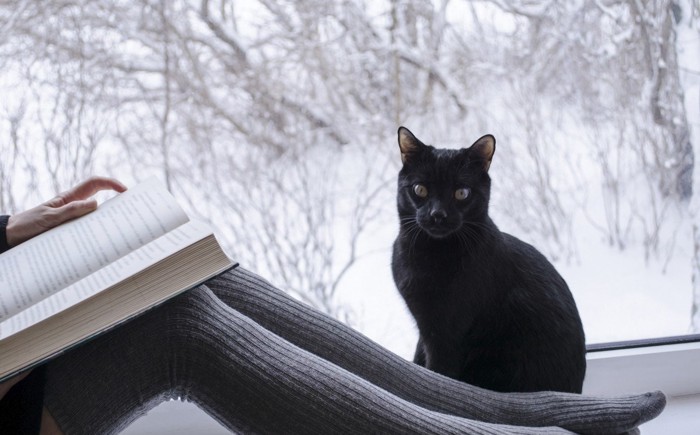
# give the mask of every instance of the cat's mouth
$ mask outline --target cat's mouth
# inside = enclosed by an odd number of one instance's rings
[[[428,225],[420,225],[424,232],[425,232],[431,237],[437,239],[444,239],[452,236],[455,232],[457,229],[450,225],[440,224],[432,224]]]

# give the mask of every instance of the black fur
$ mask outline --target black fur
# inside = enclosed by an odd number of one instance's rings
[[[398,206],[400,230],[393,249],[392,269],[395,282],[417,324],[420,335],[414,362],[447,376],[496,391],[532,391],[551,390],[580,393],[585,373],[585,344],[583,328],[572,296],[565,282],[546,258],[533,247],[499,230],[488,215],[490,188],[489,168],[495,147],[493,136],[484,136],[468,149],[455,150],[439,149],[423,144],[402,126],[398,137],[404,164],[398,176]],[[458,200],[454,192],[466,188],[470,190],[466,199]],[[425,188],[416,190],[416,184]]]

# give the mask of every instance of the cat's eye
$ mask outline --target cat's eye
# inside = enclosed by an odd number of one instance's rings
[[[426,198],[428,195],[428,191],[426,187],[420,184],[416,184],[415,186],[414,184],[413,190],[416,196],[420,198]]]
[[[460,188],[455,191],[454,196],[456,200],[462,201],[466,199],[469,195],[470,191],[468,188]]]

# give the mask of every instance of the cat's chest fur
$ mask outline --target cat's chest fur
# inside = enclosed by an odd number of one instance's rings
[[[509,327],[511,316],[507,312],[506,302],[509,295],[507,265],[498,259],[501,250],[494,238],[489,238],[490,242],[467,249],[463,242],[436,242],[425,239],[423,244],[400,234],[394,245],[392,268],[396,286],[418,326],[427,366],[451,377],[460,377],[460,369],[443,360],[468,360],[477,347],[489,347],[502,342],[500,338]]]
[[[395,281],[398,289],[421,330],[427,334],[440,334],[444,332],[464,332],[472,322],[501,296],[498,292],[489,292],[490,285],[486,282],[491,274],[487,257],[477,258],[462,253],[457,243],[429,243],[422,246],[412,243],[409,236],[400,236],[395,243],[392,267]]]

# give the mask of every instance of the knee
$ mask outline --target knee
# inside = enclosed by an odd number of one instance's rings
[[[183,344],[182,340],[189,340],[191,335],[198,335],[203,332],[204,324],[212,317],[211,313],[216,304],[216,298],[209,288],[203,285],[187,291],[167,302],[166,309],[167,324],[166,331],[170,342],[172,342],[171,347],[176,347]]]
[[[181,358],[194,358],[199,361],[225,342],[236,341],[242,337],[252,321],[245,316],[226,304],[220,299],[207,287],[203,285],[186,292],[171,301],[171,305],[168,309],[167,334],[171,352]]]
[[[266,292],[272,290],[280,291],[269,282],[260,276],[241,267],[236,267],[213,278],[206,283],[217,295],[222,293],[234,296],[237,294],[255,293]]]

